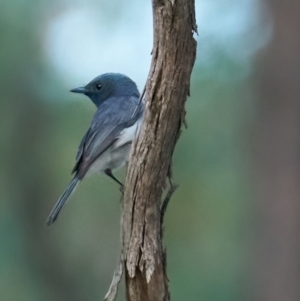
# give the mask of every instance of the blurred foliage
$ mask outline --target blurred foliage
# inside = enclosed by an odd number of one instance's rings
[[[1,114],[1,186],[0,235],[1,239],[0,256],[0,300],[58,300],[100,300],[108,288],[119,256],[119,240],[120,194],[115,184],[105,176],[89,178],[82,183],[54,226],[48,229],[44,226],[47,215],[70,179],[69,172],[73,165],[78,144],[90,121],[94,108],[90,102],[70,94],[45,56],[41,37],[43,30],[40,25],[41,19],[55,13],[69,2],[23,1],[1,1],[0,6],[0,22],[1,44],[0,50]],[[171,201],[166,217],[165,241],[168,251],[168,271],[172,300],[209,300],[220,301],[247,300],[251,287],[251,270],[252,260],[249,248],[253,234],[251,229],[252,191],[249,172],[251,141],[251,126],[255,119],[254,92],[250,78],[236,79],[232,75],[243,69],[243,65],[232,60],[222,53],[217,52],[219,56],[214,66],[206,67],[196,64],[193,74],[190,97],[186,105],[188,129],[183,129],[174,157],[174,180],[181,185]],[[106,13],[110,15],[115,12],[115,5],[111,5]],[[118,299],[123,301],[124,291],[122,287]],[[118,175],[122,178],[125,171],[120,171]]]

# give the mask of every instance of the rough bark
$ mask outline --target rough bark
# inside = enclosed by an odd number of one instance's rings
[[[299,158],[300,150],[300,62],[299,58],[300,48],[300,37],[299,33],[300,23],[299,13],[300,7],[299,0],[286,1],[276,0],[270,2],[274,20],[274,37],[261,62],[262,74],[260,85],[261,98],[259,103],[260,115],[257,134],[258,138],[256,173],[257,184],[260,194],[258,205],[261,213],[261,221],[259,225],[260,239],[256,275],[258,286],[256,300],[271,301],[293,301],[300,300],[300,246],[299,242],[300,224],[300,162]]]
[[[161,215],[162,195],[170,169],[172,156],[185,114],[184,104],[189,93],[190,78],[196,54],[196,43],[192,35],[196,30],[194,7],[194,0],[161,1],[153,0],[154,40],[152,55],[152,62],[143,98],[145,105],[144,122],[139,136],[133,148],[127,172],[123,202],[122,223],[123,253],[127,301],[152,301],[169,300],[168,281],[166,274],[165,256],[162,244],[162,232]]]

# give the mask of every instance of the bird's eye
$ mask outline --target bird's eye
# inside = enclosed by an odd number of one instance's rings
[[[103,87],[102,86],[101,84],[96,84],[96,89],[99,90]]]

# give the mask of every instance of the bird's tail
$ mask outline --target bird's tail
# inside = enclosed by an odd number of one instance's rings
[[[59,199],[52,210],[47,220],[47,226],[51,226],[54,223],[58,216],[62,208],[71,194],[75,189],[80,182],[80,181],[76,176],[71,182],[65,191]]]

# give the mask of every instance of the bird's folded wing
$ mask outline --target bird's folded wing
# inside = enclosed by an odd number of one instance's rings
[[[84,136],[80,144],[76,158],[76,163],[72,172],[85,174],[92,163],[120,137],[120,133],[126,128],[132,126],[140,116],[136,115],[134,117],[131,113],[135,110],[138,103],[138,99],[134,99],[130,101],[122,99],[115,99],[114,106],[104,106],[96,112],[90,127]]]

